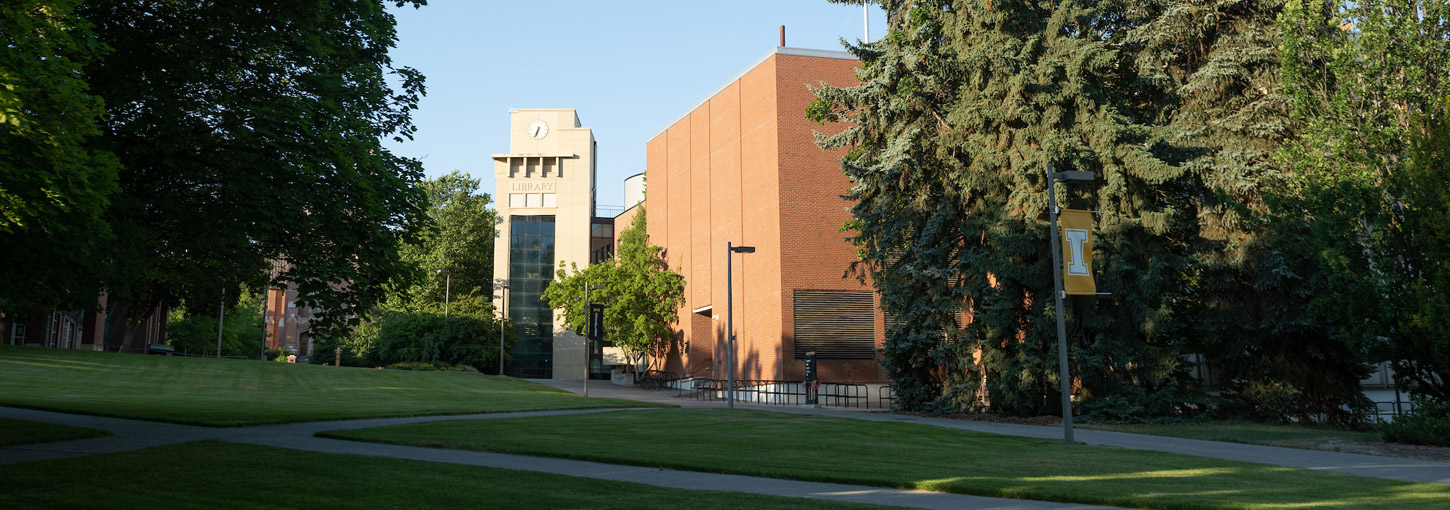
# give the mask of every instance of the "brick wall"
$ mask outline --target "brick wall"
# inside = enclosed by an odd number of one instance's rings
[[[727,312],[727,263],[733,268],[735,328],[738,342],[737,379],[802,379],[803,363],[793,359],[791,300],[792,289],[870,290],[869,286],[843,276],[855,252],[837,229],[849,217],[841,197],[850,187],[839,169],[840,153],[827,153],[814,145],[813,131],[839,129],[843,126],[818,127],[803,116],[813,96],[805,84],[855,84],[855,60],[774,53],[652,139],[646,146],[647,207],[651,241],[666,248],[668,264],[686,278],[686,301],[678,328],[690,347],[681,358],[668,361],[669,368],[710,367],[709,373],[690,374],[724,379]],[[875,360],[821,362],[821,377],[834,381],[857,382],[886,380]],[[727,261],[726,242],[756,247],[756,253],[735,255]],[[692,314],[702,307],[711,307],[705,314]]]

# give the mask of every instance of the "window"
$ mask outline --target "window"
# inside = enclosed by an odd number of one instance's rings
[[[554,268],[555,217],[551,215],[514,215],[510,217],[509,235],[509,275],[508,318],[515,326],[519,341],[513,351],[512,365],[517,376],[533,378],[552,378],[553,311],[541,298],[543,291],[552,280]]]
[[[557,201],[555,193],[543,193],[542,196],[542,207],[550,208],[557,207]]]
[[[595,264],[613,258],[614,254],[613,219],[596,217],[592,219],[590,246],[590,264]]]
[[[526,207],[534,208],[541,207],[541,198],[539,193],[527,193],[526,196]]]
[[[803,360],[807,352],[815,352],[818,359],[873,359],[875,352],[875,311],[872,292],[866,291],[817,290],[797,289],[793,291],[794,303],[794,358]]]
[[[509,207],[513,208],[517,208],[524,207],[524,194],[514,193],[509,195]]]

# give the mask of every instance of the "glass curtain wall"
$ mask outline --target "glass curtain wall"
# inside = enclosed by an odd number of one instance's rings
[[[515,326],[518,342],[513,350],[511,375],[527,378],[552,378],[553,332],[553,310],[540,299],[544,290],[552,279],[555,266],[555,215],[510,216],[509,317]]]

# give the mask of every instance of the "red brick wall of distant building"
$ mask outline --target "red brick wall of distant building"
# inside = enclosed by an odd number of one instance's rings
[[[805,109],[814,96],[806,87],[823,82],[845,87],[856,83],[854,60],[775,53],[652,139],[646,146],[650,241],[666,248],[667,263],[687,279],[686,303],[680,312],[679,332],[688,352],[671,355],[667,369],[694,376],[724,378],[727,280],[726,242],[754,246],[756,253],[734,255],[734,319],[738,345],[738,379],[803,379],[803,361],[793,359],[793,289],[872,290],[845,273],[855,253],[838,229],[849,217],[843,196],[851,186],[838,167],[842,152],[824,152],[815,145],[813,131],[837,131],[841,126],[821,127],[805,118]],[[821,379],[836,382],[865,382],[886,380],[876,360],[821,361]],[[709,306],[709,316],[691,312]],[[877,315],[878,346],[882,333]]]

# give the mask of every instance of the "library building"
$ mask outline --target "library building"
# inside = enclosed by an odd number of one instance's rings
[[[627,227],[642,200],[646,205],[650,242],[663,247],[669,267],[686,278],[686,301],[667,357],[650,360],[651,367],[685,378],[726,379],[728,368],[726,324],[733,322],[736,337],[735,378],[754,381],[802,381],[807,354],[813,352],[820,380],[880,386],[889,379],[875,357],[885,335],[877,297],[871,285],[848,273],[855,251],[839,229],[850,216],[842,196],[851,185],[840,170],[840,151],[827,152],[815,145],[815,133],[845,126],[818,126],[803,113],[815,96],[808,87],[825,83],[840,86],[855,85],[856,59],[844,52],[775,47],[653,137],[646,145],[646,171],[627,180],[625,212],[607,217],[596,211],[596,141],[573,109],[519,109],[510,111],[510,145],[508,153],[494,154],[500,237],[495,249],[495,278],[508,281],[509,290],[494,295],[520,333],[509,375],[556,379],[609,378],[612,367],[603,355],[605,345],[586,346],[539,297],[560,262],[583,266],[611,256],[620,230]],[[752,248],[731,252],[727,246]]]

